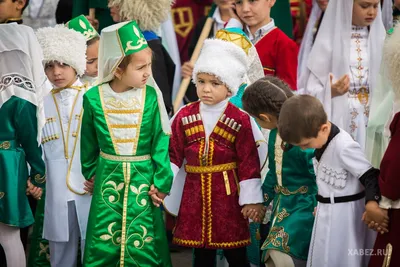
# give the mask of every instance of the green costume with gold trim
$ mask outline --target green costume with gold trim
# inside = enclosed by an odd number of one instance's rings
[[[0,223],[21,228],[29,226],[34,223],[34,217],[31,210],[26,193],[27,183],[28,177],[31,177],[31,181],[33,185],[44,188],[45,182],[45,165],[42,159],[42,152],[37,142],[37,127],[36,106],[25,100],[16,96],[12,96],[0,109],[0,130]],[[27,163],[30,165],[30,173],[28,172]]]
[[[273,212],[271,220],[271,228],[268,236],[262,247],[264,258],[267,250],[278,250],[300,260],[306,260],[308,256],[308,252],[314,220],[313,211],[317,204],[315,195],[317,194],[317,187],[312,158],[314,157],[314,149],[303,150],[298,147],[292,146],[286,146],[285,152],[281,149],[282,141],[277,134],[277,129],[273,129],[270,133],[268,145],[269,157],[269,171],[263,185],[264,198],[267,206],[273,199]]]
[[[171,266],[165,230],[162,217],[161,210],[153,205],[148,193],[152,184],[161,192],[168,193],[171,187],[173,175],[170,167],[168,151],[169,141],[169,136],[163,132],[155,89],[149,86],[144,89],[134,89],[118,94],[113,92],[108,83],[94,87],[84,95],[84,111],[81,134],[81,152],[82,172],[87,180],[95,175],[95,184],[88,224],[84,262],[84,266]]]

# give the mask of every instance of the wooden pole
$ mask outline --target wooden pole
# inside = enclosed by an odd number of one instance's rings
[[[204,42],[208,37],[211,31],[213,25],[214,19],[210,17],[208,17],[205,24],[203,28],[200,36],[193,53],[190,60],[190,63],[194,65],[196,62],[200,54],[200,52]],[[176,97],[173,104],[174,112],[175,113],[178,111],[185,95],[188,87],[191,81],[191,77],[187,77],[189,78],[184,78],[182,81]]]
[[[95,18],[95,8],[89,8],[89,17],[94,20]]]

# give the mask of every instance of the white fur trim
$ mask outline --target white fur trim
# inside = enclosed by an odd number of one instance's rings
[[[395,98],[400,98],[400,77],[399,73],[400,69],[400,23],[394,29],[392,35],[388,36],[384,46],[383,53],[383,57],[384,65],[386,69],[389,80],[392,85],[395,96]]]
[[[263,199],[262,188],[261,179],[259,178],[255,178],[251,179],[248,179],[240,182],[239,185],[240,187],[239,204],[241,206],[248,204],[254,204],[263,203]]]
[[[234,96],[241,85],[245,80],[245,76],[248,70],[247,63],[247,55],[241,48],[234,44],[226,41],[215,39],[207,39],[204,43],[199,57],[194,67],[192,79],[195,83],[198,73],[208,73],[217,76],[229,89]]]
[[[36,35],[43,51],[44,59],[44,64],[53,61],[57,61],[61,63],[67,64],[74,68],[78,75],[80,76],[84,74],[86,67],[86,39],[82,34],[74,30],[68,28],[63,25],[57,25],[54,27],[48,27],[37,29]]]
[[[148,30],[151,31],[158,31],[162,23],[167,20],[169,15],[171,12],[171,7],[174,1],[170,0],[109,0],[109,6],[119,6],[120,15],[123,20],[136,20],[141,30],[144,31]]]

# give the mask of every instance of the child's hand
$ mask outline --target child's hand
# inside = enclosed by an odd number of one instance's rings
[[[189,62],[186,62],[182,65],[181,72],[183,78],[190,78],[192,75],[194,66],[193,65],[193,64],[188,61]]]
[[[153,203],[156,207],[160,207],[160,206],[167,195],[167,194],[158,191],[158,189],[153,185],[151,185],[150,190],[148,193],[151,197]]]
[[[342,77],[337,81],[334,84],[333,81],[333,74],[330,74],[331,92],[332,98],[335,97],[343,95],[348,92],[348,91],[350,88],[350,79],[348,75],[347,74]]]
[[[30,179],[28,179],[27,184],[27,195],[32,195],[35,199],[40,200],[43,192],[41,188],[35,186],[31,183]]]
[[[365,223],[369,225],[373,222],[379,225],[378,227],[373,228],[379,231],[378,229],[380,226],[381,233],[386,232],[388,232],[388,229],[389,219],[387,211],[380,208],[377,202],[373,201],[369,201],[366,205],[366,210],[362,218]]]
[[[91,195],[93,194],[94,186],[94,182],[95,176],[92,177],[92,178],[84,182],[84,190],[90,194]]]
[[[264,218],[266,209],[263,204],[247,204],[246,206],[245,204],[242,210],[243,211],[241,211],[245,219],[249,218],[255,222],[260,223],[262,220]]]
[[[317,206],[316,208],[315,206],[313,213],[314,218],[316,215]]]

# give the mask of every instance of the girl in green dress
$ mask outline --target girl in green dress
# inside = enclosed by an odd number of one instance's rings
[[[84,96],[83,104],[84,110],[81,133],[81,153],[82,173],[88,181],[94,179],[94,187],[87,231],[84,261],[84,266],[171,266],[169,251],[161,211],[152,202],[148,193],[153,185],[158,190],[160,199],[170,192],[173,177],[168,153],[170,129],[168,118],[160,91],[150,76],[151,72],[152,53],[135,22],[128,21],[105,28],[102,32],[99,55],[99,85],[89,90]]]
[[[308,252],[314,220],[313,211],[317,204],[316,200],[317,188],[313,164],[314,150],[302,150],[301,148],[284,144],[278,134],[277,123],[282,105],[293,94],[289,87],[280,79],[270,76],[266,76],[249,86],[244,93],[242,100],[244,109],[255,118],[256,122],[263,128],[271,130],[269,137],[268,146],[269,170],[263,184],[264,201],[267,206],[273,200],[273,210],[269,234],[261,249],[263,250],[263,261],[267,266],[288,267],[297,267],[306,266]]]

